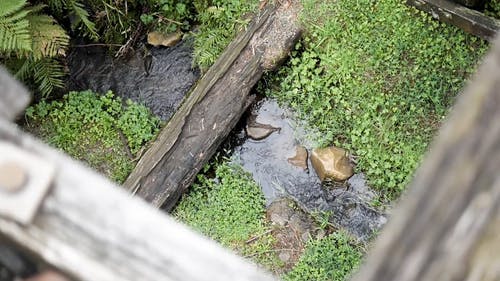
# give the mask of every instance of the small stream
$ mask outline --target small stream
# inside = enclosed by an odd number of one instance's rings
[[[368,203],[376,197],[375,193],[367,186],[364,175],[360,173],[354,175],[344,183],[333,186],[326,187],[322,185],[313,168],[309,158],[307,171],[289,163],[288,159],[295,156],[296,146],[301,145],[310,150],[314,147],[308,138],[309,132],[294,121],[292,112],[281,108],[274,99],[263,99],[251,107],[249,118],[254,118],[259,123],[281,128],[262,140],[254,140],[247,137],[244,127],[234,133],[240,144],[234,148],[233,160],[241,165],[252,174],[255,181],[261,186],[268,205],[274,201],[283,197],[290,197],[295,201],[305,210],[310,213],[319,211],[331,213],[330,220],[334,225],[342,227],[361,240],[366,240],[387,221],[385,215],[371,207]]]
[[[116,95],[126,99],[129,98],[146,106],[161,119],[165,121],[169,119],[180,105],[185,95],[200,76],[199,70],[192,67],[192,42],[188,40],[180,43],[175,46],[166,48],[150,48],[149,51],[152,57],[152,63],[148,75],[145,70],[144,59],[144,52],[140,50],[130,53],[128,57],[117,59],[107,52],[107,48],[94,46],[89,47],[75,48],[71,51],[67,61],[70,72],[69,86],[70,90],[85,90],[90,89],[101,94],[111,89]]]
[[[254,179],[261,186],[268,205],[278,199],[285,197],[291,198],[306,211],[312,213],[320,211],[329,213],[331,222],[336,226],[344,228],[359,239],[366,240],[387,221],[385,215],[368,205],[376,196],[366,184],[363,174],[358,173],[336,188],[323,186],[314,171],[309,160],[307,171],[289,163],[288,158],[294,157],[296,145],[301,145],[310,150],[314,147],[308,139],[312,132],[296,124],[291,111],[281,108],[273,99],[263,99],[252,105],[246,117],[257,122],[279,128],[266,138],[259,140],[248,138],[244,129],[245,120],[240,121],[241,128],[234,130],[228,142],[233,151],[233,161],[240,163],[244,169],[252,173]],[[155,115],[166,121],[170,118],[180,105],[184,97],[200,75],[198,70],[192,68],[192,44],[188,41],[183,41],[176,46],[167,48],[150,48],[153,61],[149,74],[145,72],[143,53],[138,51],[126,58],[114,59],[104,48],[96,47],[76,48],[70,53],[68,65],[70,72],[70,90],[82,90],[89,89],[102,93],[111,90],[118,96],[131,99],[149,107]]]

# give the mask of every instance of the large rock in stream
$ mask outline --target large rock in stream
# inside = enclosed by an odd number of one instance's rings
[[[344,183],[343,188],[332,188],[323,186],[313,169],[303,169],[308,166],[303,164],[298,167],[295,162],[289,160],[297,158],[297,145],[303,145],[309,148],[313,146],[307,144],[307,136],[313,132],[306,132],[298,126],[292,127],[293,121],[290,113],[279,107],[275,101],[264,99],[252,109],[257,122],[281,129],[279,134],[271,134],[265,139],[258,141],[248,139],[235,148],[236,159],[241,163],[244,168],[253,174],[253,178],[259,183],[262,188],[268,204],[283,197],[293,198],[304,211],[313,213],[319,211],[329,213],[331,222],[335,225],[345,229],[358,239],[366,241],[379,229],[385,224],[386,218],[383,213],[370,206],[369,202],[377,196],[366,184],[363,174],[356,174]],[[310,158],[306,163],[311,166]]]
[[[70,90],[83,90],[90,89],[101,94],[111,89],[117,95],[124,98],[129,98],[137,102],[142,103],[152,110],[152,112],[163,120],[168,120],[180,105],[185,95],[196,81],[200,74],[198,69],[192,68],[192,43],[188,41],[182,41],[174,47],[152,47],[148,50],[149,54],[145,57],[145,50],[139,50],[130,54],[125,58],[114,58],[105,48],[94,46],[73,48],[68,58],[68,65],[70,72],[69,86]],[[152,61],[150,68],[146,72],[144,59],[149,56]]]

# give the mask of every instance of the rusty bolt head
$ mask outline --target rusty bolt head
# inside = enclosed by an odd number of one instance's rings
[[[5,162],[0,164],[0,190],[3,191],[12,193],[21,190],[24,186],[27,180],[27,174],[24,168],[14,162]]]

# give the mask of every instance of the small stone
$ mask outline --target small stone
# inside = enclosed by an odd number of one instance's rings
[[[293,209],[288,205],[290,205],[289,201],[285,199],[281,199],[273,202],[267,207],[266,213],[268,220],[277,225],[283,227],[287,224],[290,218],[293,214]]]
[[[164,46],[169,47],[173,46],[178,43],[181,39],[183,34],[180,32],[176,32],[168,34],[161,33],[161,32],[154,31],[149,33],[148,32],[147,39],[148,44],[155,46]]]
[[[27,175],[23,168],[17,164],[10,162],[0,164],[0,190],[11,192],[15,192],[21,189],[25,183],[27,179]]]
[[[278,131],[281,129],[267,124],[262,124],[255,122],[251,122],[247,124],[246,129],[247,135],[252,139],[257,140],[261,140],[267,137],[273,133],[273,132]]]
[[[341,148],[332,146],[325,148],[318,148],[313,150],[311,155],[311,159],[312,165],[321,181],[330,180],[339,181],[343,181],[349,178],[353,175],[353,168],[349,162],[348,155],[347,151]]]
[[[308,153],[305,147],[301,146],[296,146],[296,153],[294,157],[290,158],[288,158],[288,162],[293,165],[302,169],[305,171],[309,170],[308,169],[307,161],[308,157]]]
[[[323,229],[318,229],[316,233],[316,239],[323,239],[326,235],[326,231]]]
[[[289,261],[291,257],[291,254],[287,251],[283,251],[281,252],[280,252],[278,256],[281,261],[285,263]]]

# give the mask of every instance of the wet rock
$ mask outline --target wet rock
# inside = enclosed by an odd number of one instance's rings
[[[308,137],[319,133],[302,128],[289,117],[294,114],[279,106],[276,101],[264,99],[259,102],[252,112],[259,116],[259,121],[281,128],[280,133],[259,141],[247,140],[234,149],[238,156],[236,161],[242,165],[244,169],[252,173],[254,179],[262,188],[268,207],[275,207],[273,203],[283,197],[290,198],[303,210],[308,213],[327,212],[332,214],[329,218],[329,222],[334,226],[345,230],[360,240],[366,240],[370,238],[373,232],[377,231],[386,223],[386,214],[370,205],[371,201],[378,196],[366,183],[362,174],[353,175],[350,179],[342,183],[333,183],[343,188],[325,188],[316,174],[301,170],[288,163],[287,159],[292,156],[297,143],[312,145],[308,141]],[[281,216],[275,214],[271,216],[277,221],[281,218],[280,223],[289,227],[289,219],[291,215]],[[317,231],[311,235],[321,236],[325,234]],[[309,161],[308,166],[312,166]]]
[[[183,34],[180,32],[176,32],[168,34],[165,34],[161,32],[154,31],[149,33],[148,32],[147,39],[148,44],[155,46],[155,47],[160,46],[170,47],[176,45],[181,39]]]
[[[322,182],[326,180],[343,181],[349,178],[353,175],[353,168],[349,162],[348,155],[347,151],[341,148],[330,146],[332,147],[314,149],[312,152],[311,159],[312,164],[318,176]]]
[[[309,170],[308,169],[307,161],[308,159],[308,153],[306,148],[302,146],[296,146],[296,153],[294,157],[290,158],[287,159],[289,163],[295,166],[300,168],[305,171]]]
[[[267,208],[266,215],[268,220],[277,225],[283,227],[288,224],[289,221],[291,217],[294,213],[295,212],[292,207],[289,206],[294,204],[285,199],[281,199],[273,202]]]
[[[274,132],[280,130],[280,128],[274,127],[268,124],[262,124],[255,121],[252,121],[247,124],[246,129],[247,135],[254,140],[260,140],[264,139],[270,135]]]
[[[266,215],[268,219],[272,221],[274,226],[272,231],[273,235],[276,240],[275,247],[278,251],[278,256],[283,263],[285,271],[289,271],[298,260],[307,240],[311,237],[317,237],[321,235],[325,235],[325,232],[318,227],[312,217],[310,216],[297,206],[297,204],[290,199],[286,198],[282,198],[273,202],[268,206]]]

